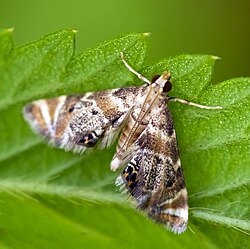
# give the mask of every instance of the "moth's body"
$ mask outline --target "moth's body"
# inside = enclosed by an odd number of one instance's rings
[[[127,165],[116,182],[124,190],[129,192],[138,207],[142,210],[146,211],[148,215],[156,221],[164,224],[173,231],[180,233],[186,229],[188,217],[187,192],[181,167],[173,122],[167,106],[168,98],[164,90],[165,84],[168,82],[170,74],[165,73],[155,81],[155,82],[143,89],[136,99],[136,103],[129,116],[125,126],[122,131],[117,148],[117,153],[114,157],[110,167],[114,170],[125,165]]]
[[[171,116],[167,108],[168,99],[163,89],[170,75],[165,74],[166,79],[160,78],[154,84],[137,87],[128,87],[79,95],[63,96],[52,99],[35,101],[25,107],[25,116],[35,131],[39,133],[55,146],[78,152],[82,152],[88,147],[96,145],[103,148],[111,145],[121,129],[122,129],[117,148],[117,152],[111,163],[112,171],[124,166],[122,174],[117,180],[117,184],[126,190],[137,203],[138,208],[146,211],[150,217],[157,221],[165,224],[175,232],[179,233],[185,230],[188,217],[187,194],[179,159],[175,133]]]
[[[55,146],[77,152],[84,152],[86,148],[96,146],[103,148],[110,146],[121,131],[116,153],[111,163],[111,169],[115,170],[122,167],[123,171],[117,179],[116,183],[131,197],[138,208],[146,212],[153,220],[164,224],[174,232],[181,233],[187,228],[188,215],[187,192],[184,181],[183,172],[181,167],[173,121],[167,106],[169,99],[166,94],[169,90],[170,73],[164,73],[159,77],[151,82],[133,70],[122,57],[125,66],[148,84],[138,87],[129,87],[96,92],[92,92],[81,95],[62,96],[57,98],[35,101],[25,107],[23,113],[35,132],[39,133],[49,142]],[[207,109],[218,109],[221,107],[206,107],[175,98],[173,100]]]

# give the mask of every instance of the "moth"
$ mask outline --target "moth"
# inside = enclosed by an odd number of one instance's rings
[[[169,101],[178,101],[182,103],[208,109],[221,109],[217,106],[213,107],[200,105],[177,98],[171,98],[166,95],[171,90],[170,73],[166,72],[155,77],[150,81],[134,70],[126,61],[122,52],[121,58],[125,66],[146,84],[139,87],[134,86],[102,91],[38,100],[24,106],[24,116],[34,131],[42,136],[47,141],[54,146],[80,153],[91,147],[105,148],[111,146],[120,134],[116,152],[110,164],[112,170],[123,169],[120,175],[115,182],[135,204],[137,208],[143,211],[156,222],[161,223],[167,228],[176,233],[181,233],[186,230],[188,219],[188,197],[179,155],[173,121],[167,105]]]

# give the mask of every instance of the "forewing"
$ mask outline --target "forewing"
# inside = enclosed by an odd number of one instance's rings
[[[173,231],[179,233],[185,231],[187,224],[188,216],[187,193],[184,182],[183,173],[180,162],[175,133],[171,116],[167,108],[167,101],[166,97],[162,95],[159,102],[151,112],[149,124],[135,142],[134,148],[137,148],[132,158],[125,168],[120,177],[118,177],[117,182],[133,201],[139,209],[144,210],[151,219],[164,224]]]
[[[134,100],[138,90],[137,86],[89,93],[81,95],[62,96],[57,98],[47,99],[35,101],[29,104],[24,107],[24,114],[25,118],[36,133],[38,133],[50,143],[54,146],[78,152],[83,152],[86,147],[94,147],[97,143],[99,147],[104,148],[111,145],[115,139],[134,104]]]

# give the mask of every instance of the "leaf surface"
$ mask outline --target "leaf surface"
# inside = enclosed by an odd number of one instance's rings
[[[11,30],[2,30],[0,34],[0,113],[1,117],[0,132],[0,244],[2,248],[161,248],[223,248],[226,242],[227,248],[246,248],[249,244],[249,162],[249,147],[250,121],[249,108],[250,78],[233,79],[214,85],[210,83],[216,57],[208,55],[182,55],[163,60],[155,64],[142,69],[147,53],[147,34],[130,34],[108,41],[75,55],[75,32],[70,30],[59,31],[27,45],[13,49]],[[203,104],[224,106],[222,110],[206,110],[174,103],[169,103],[174,120],[186,182],[189,193],[190,218],[189,225],[195,234],[188,229],[183,235],[175,235],[147,219],[131,207],[113,185],[118,173],[114,173],[109,170],[109,164],[115,148],[104,151],[96,151],[87,155],[77,155],[47,146],[32,133],[22,116],[22,106],[30,100],[67,94],[113,88],[140,83],[123,65],[118,54],[123,51],[129,63],[146,76],[150,78],[167,70],[171,71],[173,88],[171,95]]]

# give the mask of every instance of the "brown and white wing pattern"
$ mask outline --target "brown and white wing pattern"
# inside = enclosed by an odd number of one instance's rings
[[[121,135],[119,139],[116,152],[110,164],[112,171],[124,167],[121,175],[117,178],[116,182],[138,208],[144,212],[155,221],[164,224],[167,228],[176,233],[181,233],[186,230],[188,219],[188,197],[180,161],[173,121],[167,105],[170,100],[206,109],[221,109],[221,106],[205,106],[177,98],[170,98],[165,94],[171,90],[170,73],[166,72],[153,78],[152,82],[137,72],[125,61],[122,51],[121,58],[125,66],[134,74],[147,84],[140,87],[129,87],[96,92],[91,92],[80,95],[61,96],[56,98],[35,101],[25,106],[23,112],[26,119],[35,132],[39,134],[54,146],[82,153],[88,147],[98,146],[102,148],[110,146],[121,130]]]
[[[124,88],[88,93],[81,95],[61,96],[57,98],[47,99],[35,101],[29,104],[24,107],[24,114],[25,118],[36,133],[38,133],[54,146],[81,153],[88,147],[93,147],[98,143],[99,148],[104,148],[110,146],[113,142],[118,134],[131,109],[134,105],[135,97],[137,95],[141,88],[135,87],[127,87]]]
[[[24,116],[35,132],[39,134],[54,146],[81,153],[88,147],[98,146],[104,149],[112,144],[120,131],[122,130],[115,154],[111,163],[111,169],[115,170],[123,166],[123,171],[116,183],[133,199],[139,209],[144,211],[151,218],[157,222],[162,223],[174,232],[180,233],[186,230],[188,215],[187,194],[180,162],[175,131],[170,113],[167,107],[168,98],[166,93],[171,85],[169,81],[170,74],[166,72],[151,83],[140,87],[129,87],[96,92],[92,92],[81,95],[73,95],[35,101],[24,107]]]
[[[157,222],[162,223],[168,228],[174,232],[181,233],[186,230],[188,218],[187,192],[184,181],[183,172],[180,163],[175,131],[173,126],[173,122],[169,111],[167,107],[167,98],[163,92],[155,101],[155,103],[144,117],[144,123],[141,130],[143,130],[134,143],[133,148],[136,150],[131,153],[132,157],[125,167],[123,171],[116,182],[121,188],[133,201],[137,207],[145,212],[151,218]]]

